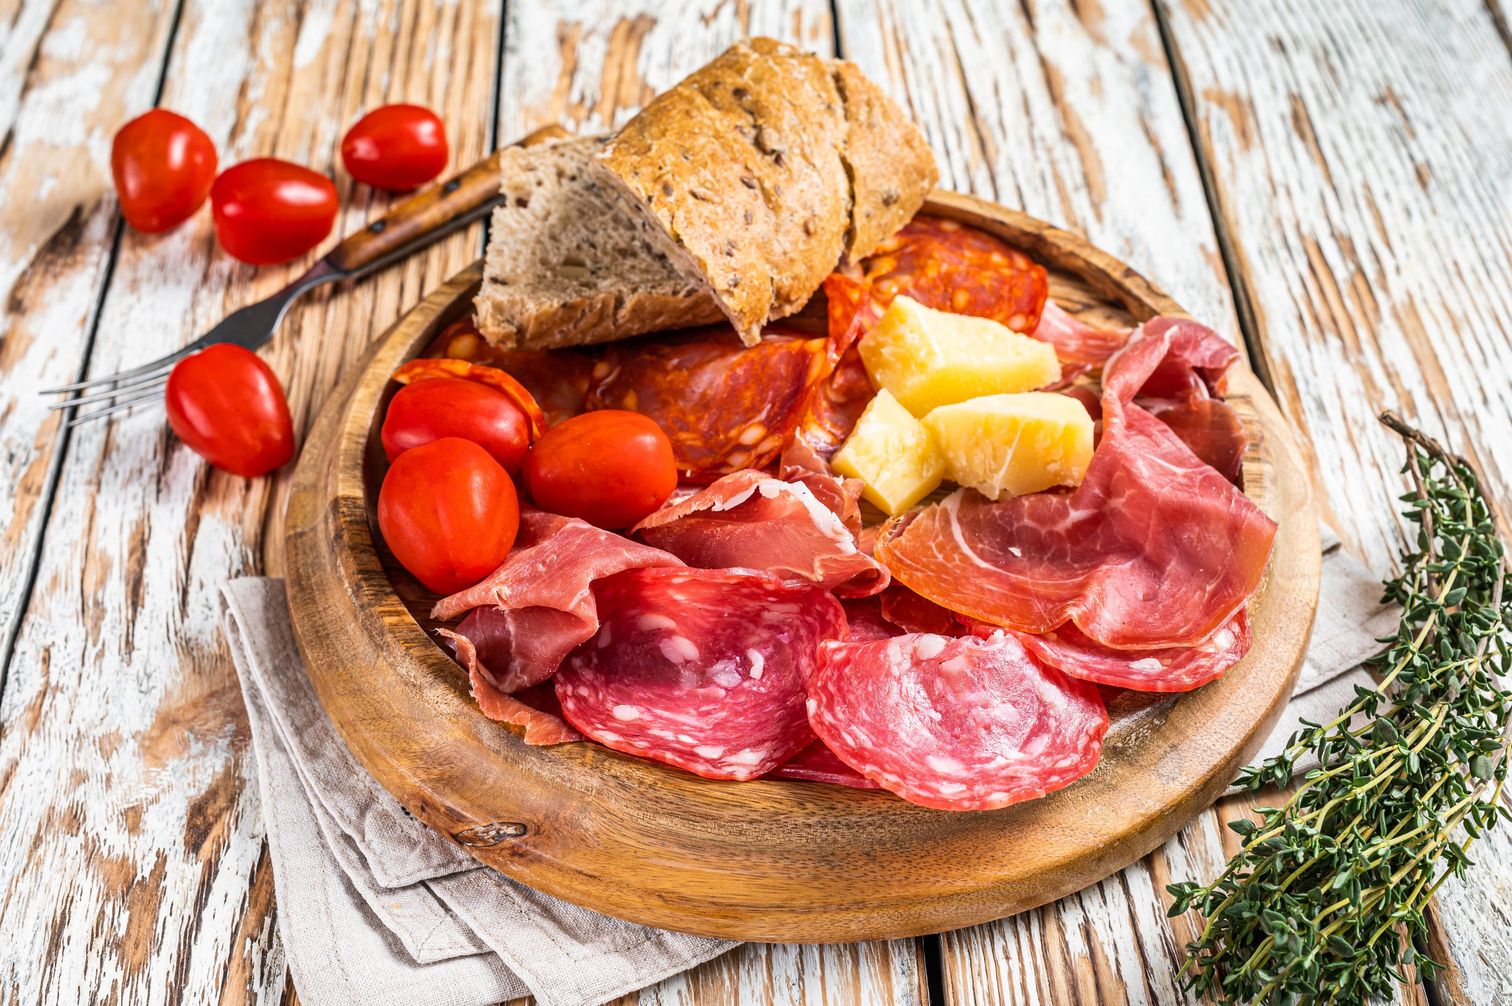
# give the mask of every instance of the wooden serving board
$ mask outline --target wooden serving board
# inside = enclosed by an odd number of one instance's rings
[[[319,699],[359,761],[412,813],[457,842],[482,862],[530,886],[607,914],[655,926],[719,937],[791,942],[891,939],[967,926],[1029,909],[1093,884],[1148,853],[1216,797],[1258,748],[1290,695],[1316,610],[1320,557],[1314,502],[1291,431],[1254,374],[1240,366],[1230,378],[1230,396],[1252,436],[1244,467],[1245,491],[1280,524],[1265,581],[1249,607],[1254,649],[1220,680],[1183,696],[1118,707],[1096,771],[1050,797],[991,812],[950,813],[913,806],[889,794],[793,781],[715,782],[587,743],[542,748],[526,746],[516,730],[483,717],[470,698],[465,676],[407,607],[424,612],[405,576],[385,567],[372,510],[384,463],[376,436],[395,367],[420,353],[446,324],[469,313],[480,275],[476,266],[449,281],[390,330],[322,412],[305,444],[287,514],[287,589],[298,642]],[[1181,309],[1136,272],[1077,237],[1017,212],[967,196],[936,191],[924,210],[993,231],[1050,268],[1052,294],[1064,307],[1095,322],[1124,324]]]

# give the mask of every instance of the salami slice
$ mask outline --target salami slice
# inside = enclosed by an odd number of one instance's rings
[[[1250,649],[1251,639],[1246,613],[1242,610],[1201,643],[1190,647],[1144,650],[1115,650],[1096,643],[1070,623],[1043,635],[1016,634],[1018,639],[1036,659],[1073,677],[1111,687],[1146,692],[1166,693],[1192,690],[1216,679],[1236,664]],[[976,624],[972,632],[989,635],[995,628]]]
[[[599,579],[629,568],[682,565],[677,557],[574,519],[532,510],[522,514],[515,546],[500,568],[479,584],[438,601],[430,614],[442,622],[471,611],[455,631],[471,640],[476,658],[499,690],[508,694],[549,679],[572,649],[593,635],[599,624],[592,584]]]
[[[1048,794],[1089,773],[1097,763],[1109,721],[1097,687],[1038,664],[1012,635],[999,633],[987,638],[910,634],[883,641],[828,643],[823,647],[820,667],[809,683],[808,719],[821,740],[852,768],[908,801],[943,810],[990,810]]]
[[[879,785],[853,769],[826,747],[822,741],[816,740],[791,759],[771,771],[766,778],[823,783],[861,789],[879,789]]]
[[[863,596],[885,589],[890,578],[878,562],[858,549],[853,533],[836,514],[822,504],[805,484],[786,482],[759,471],[749,469],[727,475],[693,495],[654,512],[630,531],[651,546],[669,552],[689,565],[706,568],[748,567],[768,571],[781,577],[807,580],[846,596]]]
[[[883,639],[888,639],[901,634],[901,630],[883,616],[879,596],[873,595],[865,598],[850,598],[843,600],[842,604],[848,623],[850,641],[861,641]]]
[[[621,573],[596,584],[600,623],[596,636],[571,654],[554,682],[566,719],[583,734],[615,750],[669,763],[710,779],[748,780],[760,776],[793,757],[814,740],[805,715],[805,682],[815,669],[820,641],[845,637],[846,621],[838,602],[822,588],[785,583],[769,575],[747,570],[644,568]]]
[[[778,456],[802,418],[816,385],[829,373],[828,340],[791,334],[779,327],[769,326],[759,344],[747,348],[728,325],[614,343],[607,348],[596,369],[587,404],[590,409],[609,408],[633,410],[654,418],[671,439],[676,461],[686,479],[707,483],[742,468],[763,468]]]
[[[466,635],[447,629],[438,629],[437,634],[450,643],[454,657],[468,672],[473,697],[484,714],[491,719],[522,727],[524,732],[523,738],[528,745],[545,746],[583,740],[582,735],[572,728],[558,715],[501,690],[479,660],[473,643]]]
[[[958,635],[965,631],[953,611],[918,594],[902,584],[893,584],[880,595],[880,613],[885,620],[905,632],[950,635]]]
[[[438,356],[496,367],[507,372],[526,388],[543,409],[547,426],[555,425],[583,411],[595,362],[591,356],[572,350],[529,350],[505,349],[488,343],[470,318],[451,323],[441,334],[425,356]]]

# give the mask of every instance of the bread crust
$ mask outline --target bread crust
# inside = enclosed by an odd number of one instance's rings
[[[933,184],[936,169],[926,143],[900,110],[850,64],[826,60],[771,39],[754,38],[739,43],[651,102],[593,158],[606,184],[647,225],[647,235],[684,274],[711,292],[747,345],[759,340],[761,325],[799,310],[829,273],[848,258],[860,257],[912,216]]]

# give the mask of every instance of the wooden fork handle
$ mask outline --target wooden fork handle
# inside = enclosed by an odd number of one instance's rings
[[[422,190],[400,204],[394,211],[371,223],[336,246],[326,257],[331,264],[344,272],[357,270],[416,241],[432,231],[494,199],[499,193],[502,150],[496,152],[444,182]],[[552,124],[529,134],[513,145],[526,147],[567,137],[567,130]]]

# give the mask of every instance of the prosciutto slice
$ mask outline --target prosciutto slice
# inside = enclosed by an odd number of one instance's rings
[[[1037,339],[1052,344],[1055,348],[1057,357],[1065,364],[1099,367],[1128,341],[1130,329],[1102,329],[1086,324],[1064,310],[1053,300],[1047,299],[1037,325],[1031,334]]]
[[[473,659],[487,670],[487,679],[498,691],[510,694],[550,678],[570,651],[592,636],[598,627],[597,603],[591,587],[597,580],[624,570],[652,566],[682,566],[678,557],[592,526],[581,520],[533,510],[522,514],[516,545],[498,569],[479,584],[437,602],[431,616],[444,622],[471,611],[454,632],[470,640]]]
[[[878,562],[858,549],[853,533],[836,514],[819,501],[806,485],[777,479],[761,471],[745,470],[728,475],[693,495],[651,514],[630,531],[647,544],[675,555],[688,565],[706,568],[746,567],[765,570],[786,579],[804,579],[847,596],[863,596],[885,589],[890,578]]]
[[[1096,643],[1070,624],[1043,635],[1016,633],[1017,638],[1036,659],[1075,678],[1115,688],[1158,693],[1189,691],[1216,679],[1240,661],[1250,648],[1251,640],[1247,616],[1243,609],[1200,644],[1189,647],[1145,650],[1114,650]],[[990,634],[993,627],[974,625],[973,632]]]
[[[467,636],[452,630],[438,628],[437,633],[452,645],[454,657],[468,672],[472,695],[482,712],[491,719],[522,727],[524,731],[523,739],[529,745],[544,746],[583,740],[582,735],[566,724],[560,716],[532,705],[501,690],[478,658],[476,648]]]
[[[874,552],[896,579],[923,596],[979,621],[1039,635],[1071,622],[1093,641],[1118,650],[1187,647],[1202,642],[1241,608],[1260,582],[1277,526],[1223,476],[1192,453],[1170,429],[1129,400],[1152,380],[1216,387],[1237,353],[1208,328],[1185,319],[1158,319],[1143,326],[1105,367],[1102,406],[1103,433],[1082,485],[1071,492],[1047,492],[993,502],[970,490],[959,490],[941,502],[888,522]]]
[[[815,733],[847,765],[908,801],[943,810],[990,810],[1048,794],[1089,773],[1097,763],[1109,721],[1097,687],[1038,664],[1014,637],[1001,631],[988,638],[909,634],[886,640],[825,644],[820,667],[809,684],[808,716]]]
[[[601,624],[593,640],[572,653],[554,680],[565,718],[583,734],[615,750],[672,764],[711,779],[749,780],[791,759],[814,740],[805,715],[805,683],[817,665],[820,642],[846,636],[846,621],[839,603],[821,588],[792,584],[755,571],[646,567],[617,574],[596,585]]]

